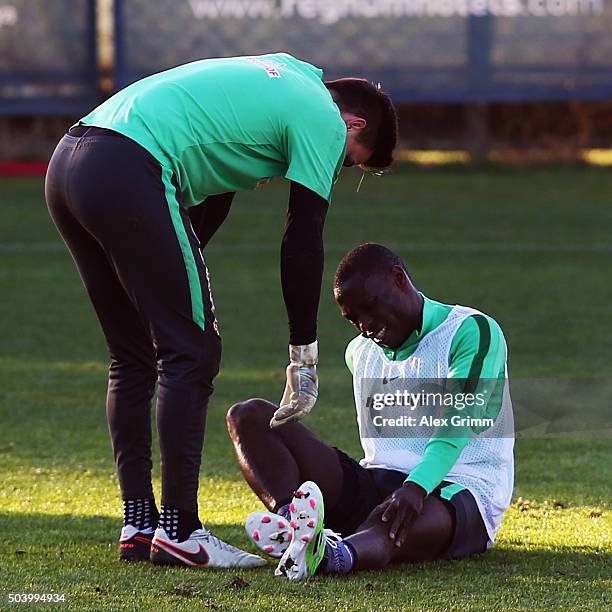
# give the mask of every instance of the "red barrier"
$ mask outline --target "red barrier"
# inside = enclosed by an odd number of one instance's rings
[[[38,161],[24,162],[0,161],[0,177],[30,177],[45,176],[49,162]]]

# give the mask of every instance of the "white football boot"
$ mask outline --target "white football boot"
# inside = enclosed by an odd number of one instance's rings
[[[237,548],[219,539],[203,528],[193,531],[187,540],[180,542],[176,542],[170,539],[163,528],[157,527],[151,545],[151,553],[150,558],[153,563],[159,565],[175,565],[188,567],[209,568],[241,568],[245,569],[259,567],[266,565],[265,559]]]
[[[248,537],[261,551],[274,558],[280,558],[287,549],[292,538],[292,529],[287,519],[280,515],[266,511],[254,511],[246,518],[245,529]]]
[[[292,530],[292,536],[288,547],[283,554],[274,575],[286,577],[290,580],[295,581],[307,579],[314,575],[323,558],[327,539],[323,525],[324,517],[324,506],[322,493],[316,483],[307,480],[297,490],[289,507],[291,515],[290,526]]]
[[[273,558],[280,559],[289,546],[293,536],[293,530],[288,519],[281,515],[266,511],[253,511],[247,518],[245,525],[245,530],[248,537],[257,548],[264,553]],[[330,529],[323,529],[327,540],[336,541],[342,539],[339,535]]]

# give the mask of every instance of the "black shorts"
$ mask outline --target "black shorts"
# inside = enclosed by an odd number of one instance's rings
[[[343,486],[339,503],[325,515],[325,526],[346,536],[354,533],[376,506],[392,494],[396,489],[400,488],[407,477],[406,473],[393,470],[377,468],[365,468],[341,450],[335,448],[343,471]],[[447,503],[454,516],[454,533],[448,549],[441,554],[439,558],[446,559],[456,559],[483,552],[487,549],[489,537],[474,497],[465,487],[443,480],[430,495],[435,495]]]

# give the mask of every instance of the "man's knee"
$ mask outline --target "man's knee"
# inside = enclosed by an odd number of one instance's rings
[[[228,411],[226,417],[227,426],[230,433],[239,435],[246,430],[250,432],[263,428],[261,427],[269,428],[269,422],[277,407],[267,400],[257,398],[253,398],[234,404]]]
[[[142,359],[127,357],[119,357],[112,355],[109,370],[110,376],[115,378],[126,377],[138,377],[143,379],[156,381],[157,377],[156,363],[153,357],[149,362]]]
[[[218,336],[212,333],[207,333],[204,340],[187,342],[178,350],[174,347],[170,348],[158,349],[157,358],[160,382],[168,386],[186,386],[201,385],[209,386],[212,392],[212,382],[219,372],[221,353],[221,344]]]

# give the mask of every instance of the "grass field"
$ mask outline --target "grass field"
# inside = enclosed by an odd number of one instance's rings
[[[0,609],[14,592],[66,593],[65,609],[298,610],[472,610],[543,609],[603,610],[612,608],[612,457],[610,436],[522,438],[516,442],[516,491],[494,550],[471,560],[396,567],[387,571],[292,585],[273,576],[273,566],[250,572],[161,569],[145,564],[127,567],[116,560],[117,539],[121,524],[119,495],[104,414],[107,359],[103,339],[72,262],[47,216],[40,180],[0,180]],[[612,171],[583,168],[510,169],[493,167],[426,170],[403,167],[387,178],[367,178],[359,195],[353,193],[359,176],[348,172],[338,187],[326,228],[326,272],[320,311],[320,400],[307,422],[325,439],[360,457],[349,376],[343,364],[343,348],[354,332],[339,316],[329,287],[335,266],[347,249],[369,240],[393,247],[404,257],[420,289],[435,299],[478,307],[498,319],[507,335],[511,377],[609,377],[612,352],[612,245]],[[239,195],[229,219],[211,245],[207,255],[224,343],[223,365],[210,409],[200,494],[201,517],[216,534],[239,546],[246,546],[242,521],[259,503],[240,478],[224,427],[224,413],[233,402],[255,395],[277,400],[282,391],[287,335],[278,277],[278,249],[286,204],[286,186],[280,181],[260,193]]]

